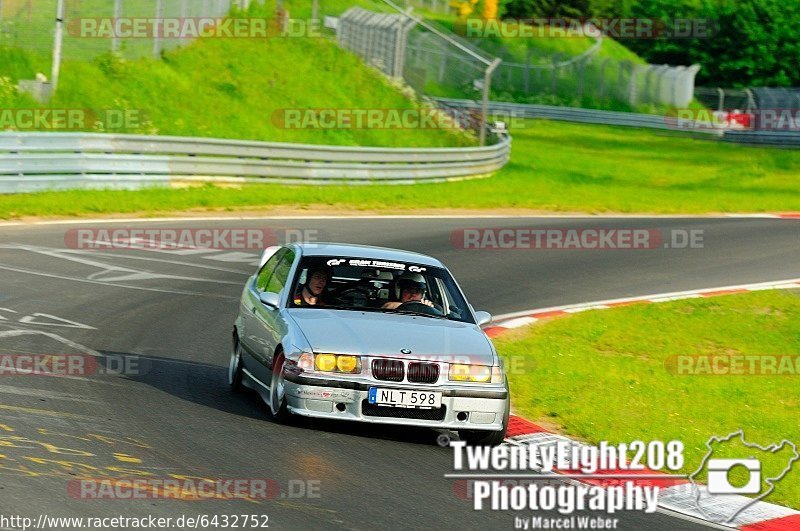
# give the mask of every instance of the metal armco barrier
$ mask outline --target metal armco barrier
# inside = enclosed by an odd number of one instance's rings
[[[741,143],[764,146],[778,147],[800,149],[800,132],[774,131],[727,131],[722,139],[729,142]]]
[[[724,129],[706,122],[694,122],[688,126],[684,124],[679,126],[677,119],[653,115],[567,107],[501,102],[490,102],[489,113],[524,118],[540,118],[583,123],[647,128],[690,132],[706,135],[710,138],[723,140],[727,142],[775,147],[800,149],[800,131],[763,131]],[[471,100],[438,98],[432,98],[433,102],[442,107],[457,109],[479,109],[479,103]]]
[[[719,136],[723,134],[723,130],[699,123],[697,128],[682,129],[665,116],[646,114],[590,109],[532,104],[524,104],[504,102],[489,102],[489,113],[504,114],[522,118],[540,118],[581,123],[637,127],[656,129],[688,131]],[[439,98],[432,98],[437,104],[444,107],[459,108],[478,108],[478,103],[471,100]]]
[[[208,138],[80,133],[31,133],[0,133],[0,193],[28,192],[51,189],[88,188],[113,188],[132,189],[188,181],[314,184],[407,184],[484,176],[501,168],[510,159],[511,137],[501,135],[496,144],[482,147],[452,148],[386,148],[277,143]]]

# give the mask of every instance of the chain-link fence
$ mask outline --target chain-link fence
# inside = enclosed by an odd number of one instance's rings
[[[355,53],[371,66],[394,78],[402,78],[420,98],[433,93],[429,84],[441,84],[447,79],[478,80],[477,89],[481,91],[486,79],[496,67],[495,60],[467,43],[456,41],[434,26],[405,14],[376,13],[359,7],[352,7],[342,14],[337,24],[337,37],[340,46]],[[419,50],[418,39],[435,38],[444,51],[443,56],[452,55],[452,61],[438,62],[435,76],[429,77],[427,68],[420,68],[415,53]],[[486,129],[482,114],[460,109],[448,110],[461,125],[476,130],[482,144],[486,141]]]
[[[233,9],[247,9],[251,0],[63,0],[61,18],[63,19],[61,53],[63,60],[89,60],[113,50],[126,59],[160,56],[161,51],[187,44],[214,25]],[[59,6],[59,0],[0,0],[0,48],[24,50],[27,61],[35,70],[49,77],[51,71]]]
[[[570,57],[560,53],[549,54],[528,45],[522,58],[501,46],[488,53],[484,42],[465,38],[430,20],[420,19],[423,23],[412,23],[410,27],[403,21],[404,15],[379,16],[356,7],[342,16],[347,37],[339,40],[343,46],[356,52],[372,65],[393,65],[390,69],[380,68],[389,75],[397,76],[400,71],[406,82],[420,92],[431,96],[475,98],[482,93],[486,66],[497,58],[502,60],[491,78],[492,99],[535,103],[629,110],[644,107],[686,107],[693,99],[694,81],[700,66],[689,67],[646,64],[614,59],[601,53],[604,41],[600,36],[583,52]],[[408,36],[399,41],[392,36],[401,25]],[[401,43],[402,47],[391,51],[391,42]],[[402,57],[402,69],[396,62]],[[362,46],[355,43],[368,43]]]
[[[757,107],[756,100],[751,89],[735,89],[715,87],[696,87],[694,94],[696,100],[704,107],[713,111],[723,112],[728,111],[736,111],[749,112]]]

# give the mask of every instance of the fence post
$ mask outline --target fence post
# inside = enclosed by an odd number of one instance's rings
[[[626,62],[622,61],[618,64],[617,87],[616,86],[617,91],[617,95],[618,99],[623,99],[624,95],[624,71],[626,66]]]
[[[611,58],[606,58],[601,64],[599,84],[599,90],[598,88],[599,98],[597,99],[601,100],[604,99],[605,95],[606,75],[606,69],[609,62]]]
[[[116,21],[121,17],[122,8],[121,3],[122,0],[114,0],[114,18],[115,22],[114,26],[116,27],[117,23]],[[112,51],[116,53],[119,49],[119,39],[115,30],[114,29],[112,40]]]
[[[64,4],[64,0],[58,0],[57,7],[54,42],[53,47],[51,79],[51,95],[56,93],[59,77],[63,36]]]
[[[649,64],[647,68],[645,74],[643,93],[645,96],[652,99],[651,86],[651,78],[656,65]]]
[[[442,52],[441,57],[438,74],[438,82],[441,83],[443,82],[447,64],[447,49],[442,47]]]
[[[637,66],[629,63],[630,71],[630,75],[628,87],[628,101],[631,106],[638,104],[638,85],[637,87],[638,70]]]
[[[155,26],[157,30],[154,34],[154,38],[153,53],[155,58],[158,59],[160,55],[161,49],[161,36],[158,34],[162,27],[160,23]],[[156,0],[155,13],[155,18],[160,20],[163,16],[163,0]]]
[[[583,98],[584,88],[584,83],[585,67],[587,60],[586,56],[577,62],[578,74],[578,101],[582,102]]]
[[[500,58],[495,58],[492,62],[486,69],[484,79],[483,93],[481,115],[481,121],[479,134],[480,140],[480,145],[484,147],[486,140],[486,130],[488,109],[488,105],[491,83],[491,77],[494,70],[498,67],[501,62]]]
[[[552,68],[551,83],[551,94],[555,96],[557,87],[558,65],[558,61],[561,55],[560,53],[556,53],[552,58],[552,65],[551,70]]]
[[[530,75],[531,63],[532,49],[529,45],[526,50],[525,66],[524,75],[524,91],[527,96],[530,91]]]

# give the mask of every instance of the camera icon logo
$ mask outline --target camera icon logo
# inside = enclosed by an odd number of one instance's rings
[[[759,460],[754,458],[747,459],[709,459],[707,466],[708,473],[707,478],[707,483],[708,493],[716,495],[723,494],[757,494],[761,488],[761,464]],[[731,480],[731,473],[737,470],[745,469],[750,474],[747,483],[741,486],[734,486]]]
[[[737,519],[741,513],[771,494],[775,490],[776,486],[791,470],[795,462],[800,461],[800,452],[794,443],[786,439],[762,446],[745,438],[743,429],[739,429],[725,436],[712,436],[706,443],[707,452],[696,470],[687,476],[690,483],[688,495],[704,518],[714,522],[739,525],[747,522],[747,518]],[[702,484],[704,474],[706,482]]]

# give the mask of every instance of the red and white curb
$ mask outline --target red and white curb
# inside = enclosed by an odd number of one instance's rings
[[[631,474],[631,470],[598,470],[597,475],[647,475],[642,479],[575,479],[574,475],[570,475],[571,481],[602,486],[618,485],[630,481],[639,486],[659,486],[658,507],[662,511],[708,522],[716,526],[749,531],[792,531],[800,529],[800,512],[783,506],[760,501],[743,510],[731,522],[719,523],[708,518],[707,514],[718,515],[720,520],[748,502],[748,498],[741,496],[726,496],[724,500],[717,500],[712,507],[704,504],[705,515],[698,507],[695,501],[696,489],[688,479],[646,470]],[[642,303],[655,303],[694,298],[705,298],[740,293],[776,289],[800,289],[800,278],[788,280],[729,286],[592,302],[533,310],[504,315],[483,330],[490,336],[495,337],[510,329],[526,326],[541,320],[596,309],[605,309]],[[563,441],[573,445],[584,446],[584,444],[559,434],[552,433],[538,425],[519,416],[511,415],[505,444],[522,444],[540,446],[553,445]],[[554,474],[573,474],[573,470],[563,470]],[[705,486],[699,486],[700,492],[705,492]]]
[[[794,279],[737,285],[695,290],[647,295],[635,297],[614,299],[522,311],[496,316],[491,324],[484,328],[484,332],[491,337],[495,337],[511,329],[529,325],[543,319],[558,317],[589,310],[605,309],[636,304],[645,304],[695,298],[707,298],[717,296],[758,291],[778,289],[795,289],[800,288],[800,278]]]

